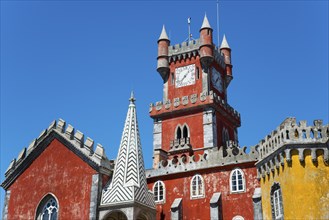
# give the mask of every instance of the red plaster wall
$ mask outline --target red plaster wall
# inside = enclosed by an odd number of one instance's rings
[[[190,142],[192,146],[193,149],[203,147],[203,113],[201,112],[202,113],[198,113],[190,115],[178,116],[174,118],[168,119],[162,121],[162,130],[166,132],[162,132],[162,149],[166,151],[170,151],[170,141],[174,140],[175,138],[175,134],[176,128],[179,124],[182,126],[185,124],[187,124],[189,128],[190,132]]]
[[[10,187],[11,192],[8,209],[8,219],[34,219],[36,210],[41,200],[46,194],[51,193],[57,197],[59,204],[59,219],[89,219],[90,196],[92,176],[97,172],[93,169],[55,138],[46,149],[35,160],[15,181]]]
[[[166,192],[165,203],[156,205],[157,213],[157,220],[166,219],[170,219],[170,208],[175,198],[183,198],[183,219],[189,220],[206,219],[210,219],[210,200],[214,192],[220,192],[222,197],[222,215],[223,219],[231,219],[238,214],[246,219],[253,219],[253,214],[252,197],[255,187],[259,186],[256,177],[256,169],[253,165],[253,162],[248,164],[239,164],[238,168],[243,170],[246,183],[246,191],[242,193],[236,193],[234,194],[230,193],[230,187],[229,182],[231,170],[237,167],[236,166],[224,167],[219,167],[205,170],[198,172],[193,172],[168,175],[163,177],[148,179],[148,185],[150,190],[153,190],[153,185],[158,179],[165,183]],[[199,174],[203,177],[205,185],[205,197],[198,199],[190,199],[190,182],[194,174]]]

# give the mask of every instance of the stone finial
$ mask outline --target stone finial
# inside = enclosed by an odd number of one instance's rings
[[[280,125],[280,129],[284,128],[285,126],[292,127],[295,125],[296,125],[296,118],[292,117],[287,117]]]
[[[105,157],[105,151],[102,145],[101,144],[97,144],[94,154],[97,158],[102,159]]]
[[[36,144],[36,143],[37,142],[35,138],[29,145],[27,151],[28,154],[31,152]]]
[[[322,126],[323,122],[323,120],[319,119],[318,120],[314,120],[313,122],[315,127],[316,126],[318,128]]]
[[[19,154],[17,158],[17,162],[19,162],[25,158],[26,152],[26,148],[24,147]]]
[[[302,120],[299,122],[299,126],[302,127],[306,127],[307,125],[307,121],[306,120]]]
[[[163,25],[162,31],[158,40],[158,41],[163,40],[168,40],[169,42],[169,40],[168,36],[166,32],[165,25]]]
[[[226,35],[224,33],[223,39],[221,44],[220,49],[230,49],[230,47],[226,39]]]
[[[84,134],[78,130],[77,130],[75,134],[74,135],[74,139],[79,146],[82,147],[83,142],[84,138]]]
[[[66,129],[65,134],[69,139],[73,139],[74,133],[74,127],[71,125],[69,123]]]
[[[48,131],[49,131],[54,128],[56,128],[56,120],[53,120],[48,127]]]
[[[136,100],[134,96],[134,92],[132,91],[131,90],[131,95],[129,99],[130,103],[130,104],[134,104]]]
[[[12,169],[16,168],[15,167],[16,161],[15,157],[11,162],[9,166],[5,172],[5,175],[6,177],[11,173]]]
[[[46,129],[42,131],[39,135],[37,139],[40,139],[44,137],[47,133],[47,129]]]
[[[85,140],[84,146],[90,150],[94,150],[93,149],[94,142],[91,138],[87,137],[86,142]]]
[[[63,119],[59,119],[57,124],[57,128],[62,134],[64,131],[64,130],[66,123]]]
[[[205,29],[205,28],[212,29],[207,18],[206,14],[205,14],[203,22],[201,27],[200,30]]]

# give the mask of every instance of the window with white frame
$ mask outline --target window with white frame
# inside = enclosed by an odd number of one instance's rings
[[[283,220],[283,205],[281,188],[279,184],[280,183],[274,183],[272,187],[271,188],[271,199],[272,211],[272,215],[273,219],[278,220]]]
[[[230,188],[231,192],[244,192],[245,190],[245,183],[243,171],[237,168],[232,171],[230,177]]]
[[[43,198],[40,203],[37,209],[36,218],[38,220],[57,220],[58,218],[58,203],[55,197],[50,194],[49,194]]]
[[[165,187],[163,182],[162,181],[159,181],[155,182],[155,183],[153,187],[154,197],[155,202],[164,202],[165,200]]]
[[[194,198],[204,197],[204,192],[205,192],[204,188],[204,184],[203,179],[201,175],[198,174],[194,176],[193,177],[191,181],[191,197]]]

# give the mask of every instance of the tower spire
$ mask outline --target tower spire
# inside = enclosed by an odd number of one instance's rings
[[[201,30],[205,28],[209,28],[212,29],[209,23],[206,13],[205,14],[204,19],[202,25],[200,29]]]
[[[158,41],[161,40],[169,40],[168,36],[166,32],[165,25],[163,25],[162,31],[158,40]]]
[[[132,89],[131,94],[131,95],[129,99],[130,103],[131,104],[135,104],[136,99],[134,97],[134,93]]]
[[[153,198],[153,194],[148,191],[144,164],[141,145],[136,112],[136,107],[134,103],[135,100],[133,90],[129,100],[130,102],[126,118],[119,149],[114,169],[113,177],[105,187],[103,190],[101,202],[102,205],[109,205],[114,208],[120,209],[120,205],[129,203],[131,209],[135,209],[135,203],[141,204],[151,212],[155,212],[155,206]],[[133,219],[135,218],[128,217],[128,219]]]
[[[223,38],[220,48],[221,49],[227,48],[225,49],[230,49],[228,42],[227,42],[225,34],[224,34]]]

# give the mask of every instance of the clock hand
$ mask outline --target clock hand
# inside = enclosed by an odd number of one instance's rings
[[[185,74],[181,80],[182,82],[187,76],[187,74]]]

